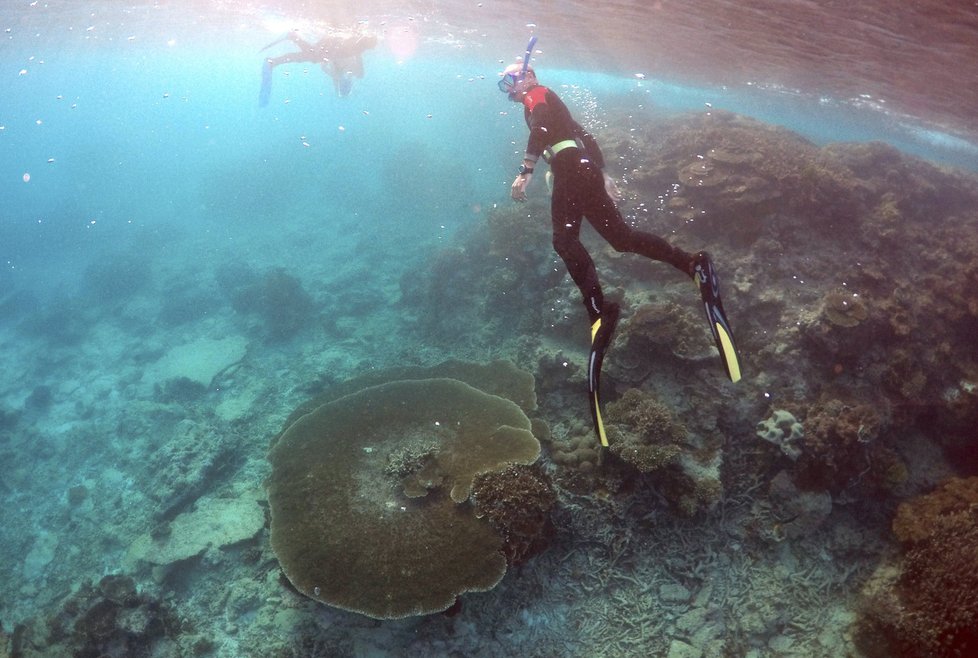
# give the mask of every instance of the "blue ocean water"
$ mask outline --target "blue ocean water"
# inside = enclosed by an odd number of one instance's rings
[[[410,58],[399,60],[384,47],[365,55],[367,74],[349,98],[335,98],[327,77],[314,66],[299,63],[275,72],[271,105],[258,108],[261,57],[258,53],[269,33],[238,33],[219,49],[179,43],[63,43],[34,51],[30,37],[15,33],[5,45],[6,74],[2,80],[0,176],[4,182],[3,250],[4,278],[44,287],[43,282],[59,283],[59,272],[69,279],[102,249],[126,249],[135,235],[155,234],[165,250],[168,230],[193,233],[218,248],[240,235],[260,236],[271,249],[283,220],[314,207],[325,216],[316,228],[329,240],[349,238],[380,221],[408,228],[422,242],[473,218],[473,209],[506,199],[506,180],[524,135],[519,114],[493,87],[501,59],[439,44],[423,44]],[[978,146],[886,112],[869,98],[863,106],[776,88],[706,88],[653,79],[563,69],[547,70],[544,56],[536,64],[549,85],[574,89],[586,107],[627,104],[670,111],[704,111],[709,107],[741,113],[795,130],[817,142],[882,140],[913,154],[963,167],[978,168]]]

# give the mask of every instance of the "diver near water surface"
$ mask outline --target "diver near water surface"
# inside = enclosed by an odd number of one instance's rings
[[[260,53],[285,41],[290,41],[299,48],[298,52],[287,53],[273,58],[266,58],[262,68],[262,81],[259,99],[259,104],[263,107],[268,104],[271,91],[272,71],[277,65],[296,62],[309,62],[317,64],[332,80],[337,96],[344,97],[351,93],[354,77],[363,79],[364,73],[362,54],[377,45],[377,37],[372,35],[335,33],[322,38],[315,43],[310,43],[299,37],[295,31],[291,31],[285,36],[265,46]]]
[[[608,445],[601,415],[599,392],[602,361],[613,334],[620,310],[617,304],[605,301],[593,261],[579,238],[582,218],[586,218],[598,233],[617,251],[634,253],[669,264],[692,278],[699,288],[709,324],[728,377],[735,382],[741,378],[740,365],[730,328],[720,299],[718,278],[710,256],[706,252],[688,253],[655,235],[632,228],[625,222],[608,190],[614,188],[614,183],[603,171],[603,156],[595,139],[574,120],[566,106],[553,91],[539,84],[529,60],[537,37],[532,37],[521,63],[511,65],[503,73],[498,85],[511,101],[521,103],[530,133],[522,164],[511,188],[511,198],[525,202],[527,188],[540,158],[549,165],[553,183],[551,209],[554,247],[583,296],[591,324],[591,348],[587,366],[589,399],[595,430],[603,447]]]

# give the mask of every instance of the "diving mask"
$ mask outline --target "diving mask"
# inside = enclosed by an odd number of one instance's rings
[[[537,40],[537,36],[532,36],[529,41],[523,58],[522,65],[516,64],[512,65],[505,70],[501,78],[497,84],[500,91],[512,97],[518,84],[523,81],[529,68],[529,63],[533,48]]]

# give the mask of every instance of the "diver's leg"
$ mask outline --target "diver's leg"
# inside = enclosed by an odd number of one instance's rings
[[[664,239],[654,234],[634,229],[625,222],[614,202],[604,189],[602,184],[599,191],[596,187],[591,197],[593,200],[586,212],[589,221],[601,236],[618,252],[636,253],[645,257],[672,265],[687,275],[692,277],[694,255],[672,245]]]
[[[613,302],[605,303],[593,261],[579,238],[582,213],[575,187],[582,183],[576,176],[568,180],[561,176],[555,176],[552,203],[553,244],[583,296],[586,309],[590,319],[590,329],[591,345],[587,362],[587,377],[589,404],[594,429],[601,445],[608,446],[608,440],[602,417],[600,398],[600,382],[603,360],[614,333],[619,314],[619,306]]]
[[[603,296],[593,260],[581,242],[579,237],[582,213],[577,204],[566,191],[567,182],[556,176],[551,206],[552,215],[553,248],[563,261],[571,277],[581,292],[584,303],[592,323],[599,317],[603,304]]]
[[[293,31],[289,33],[288,38],[302,51],[308,53],[312,53],[315,47],[319,47],[322,42],[318,42],[315,46],[312,44],[299,37],[297,32]]]
[[[304,58],[301,53],[288,53],[274,58],[267,58],[266,63],[270,69],[282,64],[307,61],[309,59]]]

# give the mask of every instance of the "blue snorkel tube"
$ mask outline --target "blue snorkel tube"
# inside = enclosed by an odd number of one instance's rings
[[[520,82],[524,79],[528,69],[533,47],[537,41],[537,35],[532,35],[528,43],[525,52],[520,78]]]

